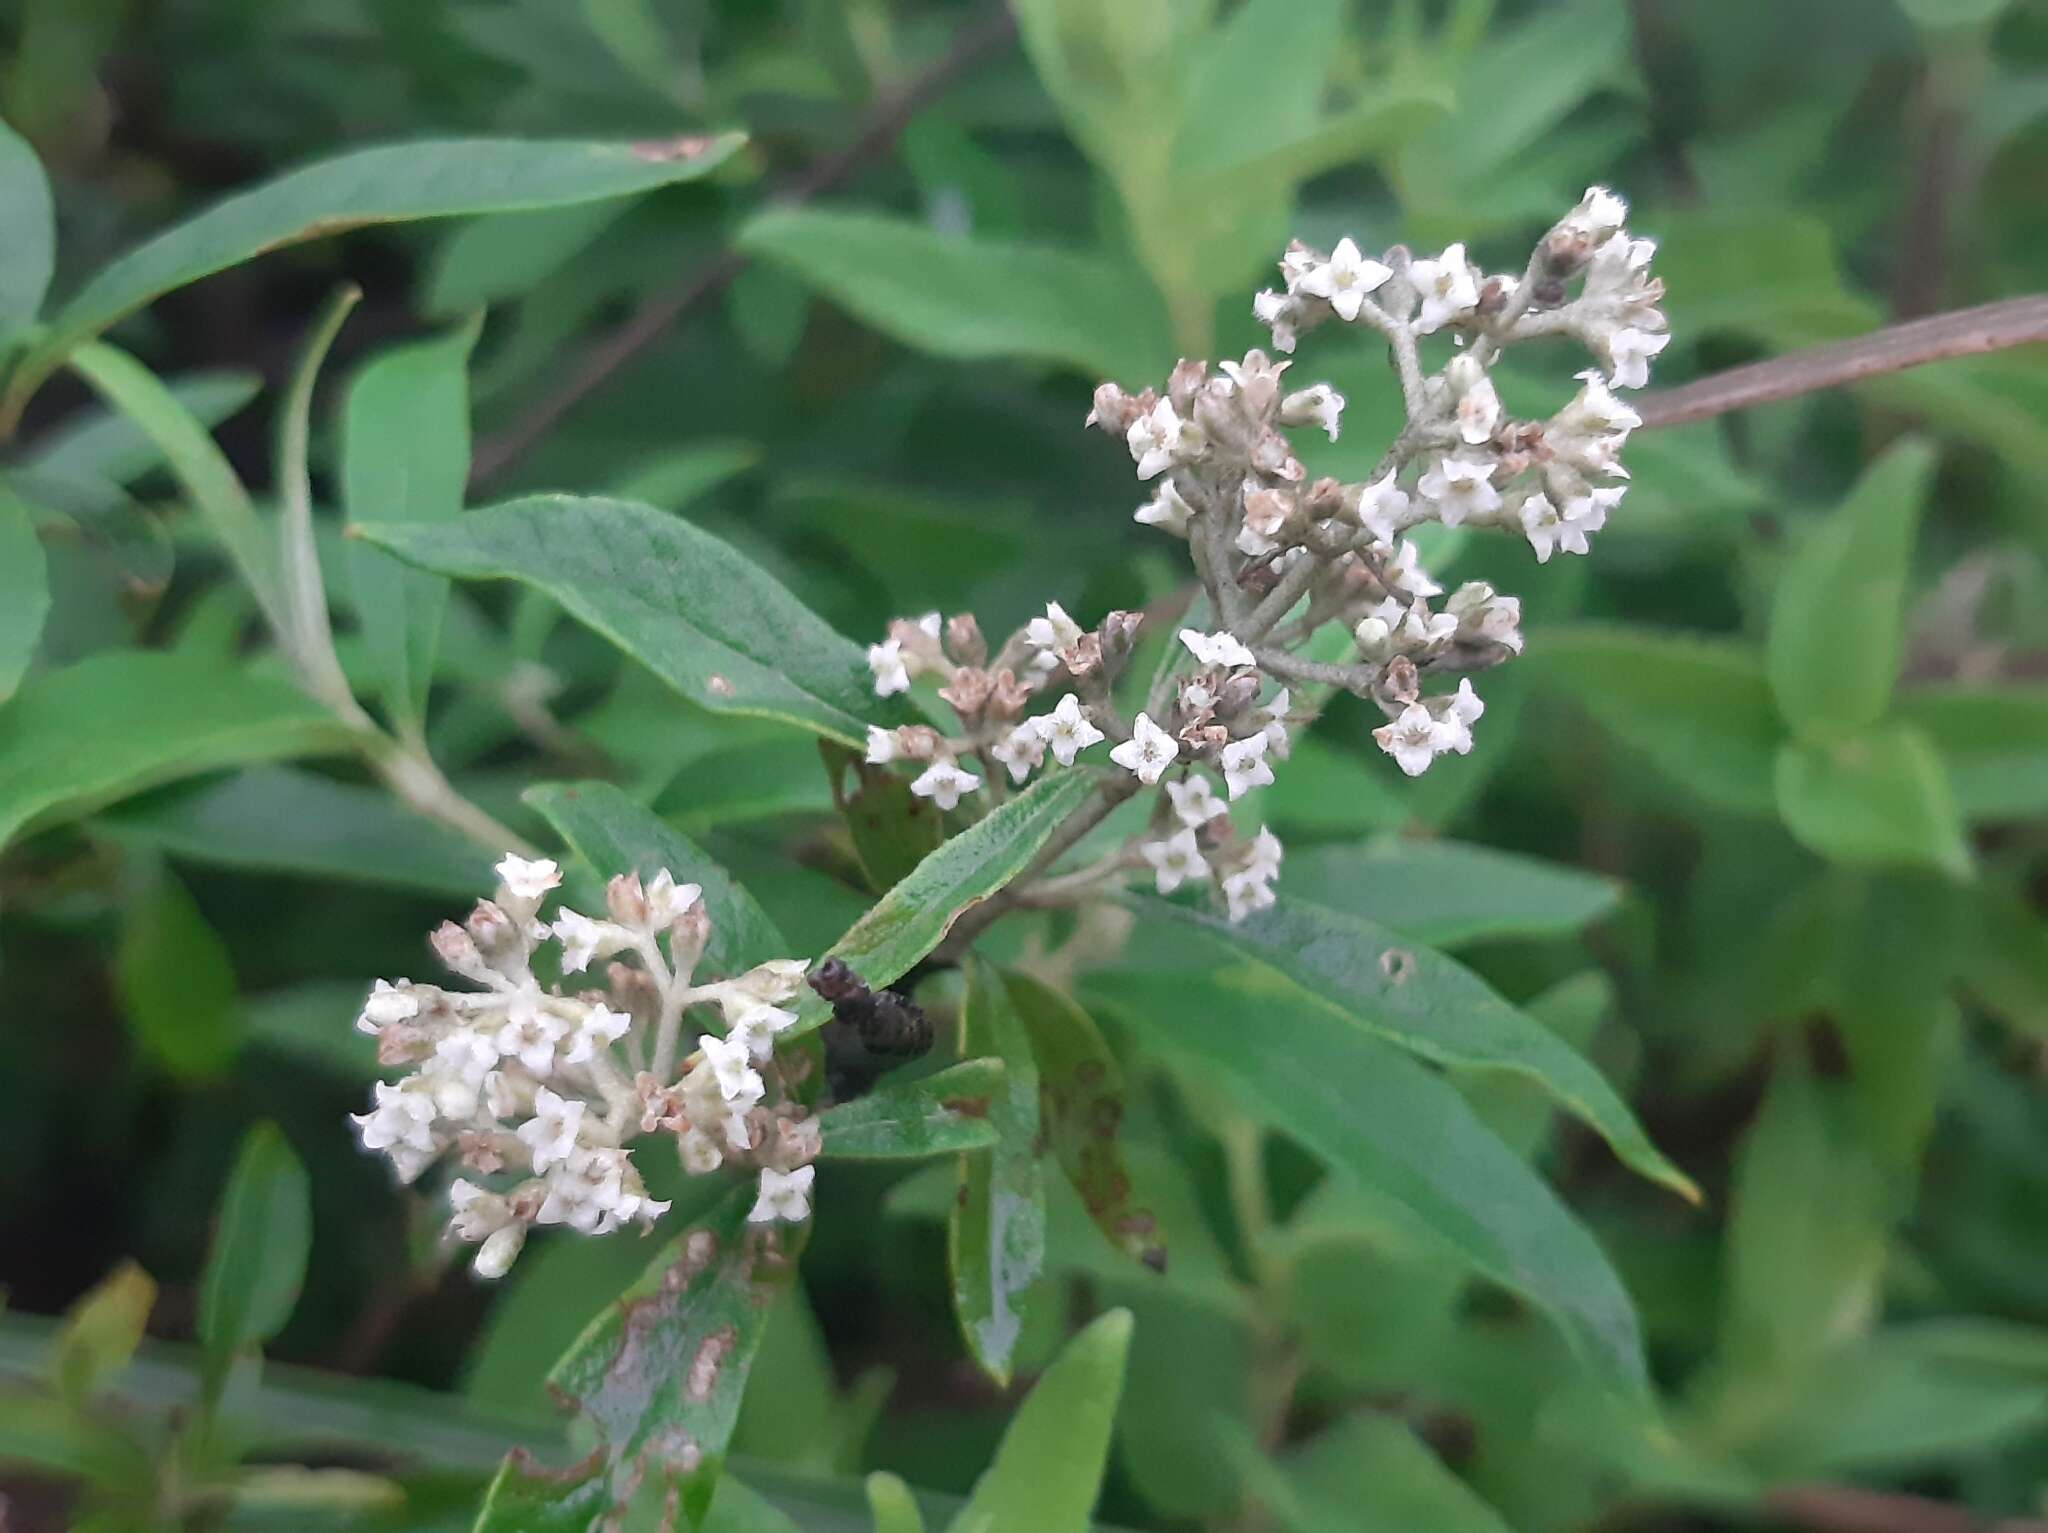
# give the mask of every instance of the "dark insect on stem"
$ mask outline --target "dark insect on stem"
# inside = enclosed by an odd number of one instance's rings
[[[814,967],[807,978],[812,989],[833,1006],[833,1018],[819,1030],[824,1049],[827,1086],[834,1101],[843,1101],[869,1090],[880,1075],[930,1051],[934,1031],[923,1011],[905,994],[895,990],[873,991],[843,960],[829,957]]]

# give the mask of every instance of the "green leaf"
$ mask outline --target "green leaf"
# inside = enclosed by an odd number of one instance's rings
[[[1875,724],[1886,712],[1899,667],[1906,589],[1918,521],[1936,460],[1931,446],[1909,440],[1893,447],[1867,470],[1844,502],[1800,545],[1781,573],[1774,597],[1767,649],[1767,671],[1782,714],[1797,737],[1815,742],[1837,739]]]
[[[1049,247],[944,234],[924,223],[869,213],[808,208],[775,210],[758,215],[739,233],[738,247],[820,290],[875,328],[912,347],[957,359],[1015,358],[1056,363],[1093,377],[1149,378],[1171,364],[1172,346],[1157,297],[1127,264]]]
[[[47,562],[30,507],[10,490],[0,487],[0,705],[12,697],[35,654],[50,604]]]
[[[861,754],[824,741],[820,747],[834,803],[847,829],[863,872],[874,891],[885,891],[906,877],[943,842],[945,833],[944,815],[931,801],[910,792],[909,780],[899,772],[867,763]],[[853,775],[855,788],[849,794],[846,787],[848,773]]]
[[[311,413],[315,382],[333,342],[361,295],[360,288],[344,284],[316,319],[280,404],[275,459],[279,493],[278,546],[287,629],[279,636],[310,690],[334,707],[352,706],[352,694],[337,659],[325,583],[315,539],[310,461]]]
[[[925,1533],[926,1526],[921,1509],[904,1481],[896,1475],[883,1471],[877,1471],[868,1475],[865,1484],[869,1508],[873,1518],[874,1533]]]
[[[557,206],[623,197],[703,175],[726,161],[744,140],[732,134],[636,144],[502,139],[433,140],[357,150],[295,170],[235,196],[156,236],[104,268],[61,308],[9,387],[9,413],[15,413],[47,372],[84,341],[168,291],[273,249],[367,225]]]
[[[1530,647],[1526,665],[1588,711],[1625,744],[1642,753],[1664,775],[1715,807],[1752,815],[1775,816],[1774,761],[1785,734],[1759,655],[1723,641],[1691,638],[1653,630],[1600,626],[1545,630]]]
[[[1967,920],[1963,923],[1964,949],[1961,979],[1974,998],[2015,1030],[2048,1040],[2048,929],[2033,902],[2017,891],[1987,884],[1975,892]]]
[[[125,923],[114,964],[115,983],[136,1039],[159,1063],[180,1077],[202,1078],[222,1075],[242,1043],[245,1025],[237,1004],[236,980],[224,945],[181,884],[167,874],[127,906]]]
[[[47,436],[38,440],[23,462],[38,472],[69,478],[89,477],[117,485],[127,485],[164,464],[163,456],[153,439],[124,414],[99,405],[78,411]],[[209,430],[239,411],[261,392],[260,374],[205,370],[165,380],[165,386],[183,411]]]
[[[1557,938],[1571,935],[1612,911],[1622,892],[1614,881],[1564,865],[1462,842],[1389,838],[1361,845],[1315,845],[1287,854],[1286,879],[1290,895],[1380,924],[1396,934],[1438,947],[1480,940]]]
[[[547,592],[574,615],[648,667],[691,701],[713,711],[780,718],[849,745],[864,746],[866,725],[907,722],[903,707],[875,697],[863,649],[835,632],[779,583],[729,545],[676,517],[630,501],[546,494],[474,512],[443,524],[368,523],[352,530],[419,567],[462,578],[515,579]]]
[[[2048,813],[2048,687],[1943,686],[1908,689],[1897,696],[1893,710],[1894,719],[1923,733],[1941,758],[1962,814],[1969,819],[2027,818]]]
[[[874,905],[834,944],[827,956],[842,957],[870,987],[885,986],[909,970],[939,944],[964,912],[999,890],[1025,871],[1055,831],[1095,788],[1097,779],[1089,771],[1070,769],[1050,773],[1021,794],[996,807],[973,826],[944,843]],[[830,1006],[808,994],[802,1002],[797,1031],[813,1029],[830,1015]]]
[[[1276,1462],[1266,1459],[1250,1441],[1239,1438],[1230,1457],[1244,1472],[1252,1495],[1273,1510],[1288,1533],[1477,1533],[1511,1533],[1508,1522],[1444,1464],[1400,1417],[1361,1411],[1345,1418]]]
[[[1353,1025],[1437,1065],[1476,1072],[1505,1072],[1537,1084],[1605,1140],[1621,1160],[1639,1173],[1697,1202],[1698,1193],[1692,1182],[1663,1156],[1598,1069],[1549,1030],[1505,1001],[1472,972],[1442,954],[1408,941],[1366,920],[1283,895],[1275,906],[1235,923],[1209,913],[1147,897],[1132,898],[1144,916],[1189,927],[1283,975],[1320,1005]]]
[[[131,800],[96,817],[95,827],[124,843],[147,846],[192,862],[325,879],[340,879],[467,899],[491,885],[490,858],[464,837],[411,811],[383,790],[341,782],[296,768],[258,767],[214,780],[175,787]]]
[[[273,1339],[291,1315],[304,1279],[311,1242],[310,1184],[306,1172],[275,1123],[258,1123],[244,1137],[219,1210],[216,1229],[200,1291],[197,1330],[205,1349],[209,1376],[217,1382],[237,1354]]]
[[[352,736],[296,689],[230,665],[180,655],[133,652],[98,656],[31,678],[0,713],[0,846],[25,828],[74,817],[146,787],[230,765],[348,748]]]
[[[794,1275],[802,1230],[748,1229],[746,1216],[754,1191],[741,1187],[663,1251],[635,1284],[596,1317],[549,1375],[555,1398],[584,1417],[600,1438],[590,1456],[562,1470],[546,1470],[521,1449],[510,1454],[490,1487],[476,1533],[530,1533],[542,1529],[583,1529],[602,1514],[622,1514],[643,1482],[675,1489],[693,1526],[710,1506],[754,1355],[775,1297]]]
[[[980,1477],[968,1502],[951,1522],[948,1533],[1003,1533],[1028,1528],[1034,1533],[1088,1533],[1108,1454],[1111,1429],[1121,1389],[1132,1326],[1128,1311],[1112,1310],[1099,1317],[1071,1341],[1039,1379],[1007,1428],[992,1465]]]
[[[0,122],[0,227],[8,230],[4,256],[0,258],[0,352],[10,347],[19,335],[36,320],[54,269],[55,253],[54,209],[48,179],[30,143],[6,125]]]
[[[1267,1122],[1374,1192],[1401,1234],[1441,1249],[1550,1314],[1578,1354],[1602,1380],[1638,1394],[1646,1387],[1640,1337],[1628,1296],[1596,1242],[1545,1182],[1482,1124],[1453,1085],[1397,1049],[1266,972],[1241,966],[1195,975],[1184,972],[1120,972],[1091,976],[1086,993],[1141,1031],[1150,1047],[1185,1058]]]
[[[819,1118],[824,1157],[863,1159],[908,1159],[985,1149],[997,1143],[997,1131],[989,1117],[992,1099],[1004,1089],[1004,1065],[998,1058],[971,1059],[917,1080],[885,1085],[862,1096],[827,1109]]]
[[[110,406],[127,416],[157,446],[183,489],[218,538],[276,634],[283,638],[293,632],[275,530],[258,519],[245,487],[211,436],[162,381],[131,356],[109,345],[95,342],[78,346],[69,362]]]
[[[448,334],[385,352],[362,370],[349,390],[344,418],[342,474],[343,500],[350,520],[437,524],[452,520],[461,512],[470,462],[470,416],[467,365],[481,326],[474,320]],[[403,567],[380,551],[353,546],[349,566],[362,634],[373,658],[386,710],[401,730],[416,730],[423,721],[447,597],[446,580]]]
[[[1968,878],[1972,866],[1960,815],[1937,754],[1919,730],[1894,724],[1828,743],[1789,743],[1780,752],[1777,774],[1778,802],[1786,824],[1798,841],[1826,858],[1857,865],[1933,867],[1959,878]]]
[[[993,1055],[1005,1065],[1004,1088],[993,1097],[988,1118],[997,1136],[993,1148],[961,1157],[959,1194],[950,1212],[947,1243],[955,1312],[971,1356],[1000,1384],[1008,1384],[1028,1309],[1044,1294],[1039,1285],[1046,1263],[1047,1221],[1043,1173],[1039,1151],[1039,1082],[1029,1043],[998,972],[973,959],[967,965],[967,989],[960,1013],[960,1052],[969,1055]]]
[[[1024,1027],[1040,1077],[1041,1133],[1088,1213],[1110,1242],[1135,1260],[1158,1271],[1168,1262],[1165,1235],[1152,1211],[1136,1206],[1120,1133],[1127,1104],[1121,1069],[1091,1017],[1070,998],[1022,971],[1008,971],[1002,976],[1011,1006]]]
[[[543,784],[527,789],[522,800],[542,815],[601,882],[627,871],[646,879],[665,868],[679,881],[697,883],[712,926],[702,962],[708,973],[734,974],[768,959],[788,955],[787,944],[772,921],[716,861],[689,839],[609,783],[589,782],[574,784]]]
[[[60,1397],[74,1408],[86,1405],[102,1384],[125,1368],[141,1341],[157,1295],[157,1285],[141,1267],[132,1261],[123,1261],[70,1308],[53,1350],[51,1377]]]

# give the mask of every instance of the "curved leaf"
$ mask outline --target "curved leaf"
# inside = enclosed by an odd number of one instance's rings
[[[0,846],[26,827],[76,816],[146,787],[235,764],[347,749],[354,737],[322,709],[290,686],[231,665],[157,651],[100,655],[32,678],[0,712]]]
[[[1320,845],[1289,852],[1286,869],[1287,888],[1296,898],[1377,922],[1400,935],[1439,947],[1486,939],[1563,937],[1574,933],[1612,910],[1622,890],[1616,881],[1570,866],[1460,841],[1389,839],[1358,845]]]
[[[1423,1059],[1451,1068],[1509,1072],[1532,1080],[1597,1132],[1629,1167],[1697,1202],[1698,1192],[1691,1181],[1658,1151],[1626,1105],[1598,1069],[1549,1030],[1508,1003],[1473,973],[1444,955],[1397,936],[1369,921],[1283,896],[1274,906],[1237,922],[1154,898],[1132,897],[1143,915],[1197,929],[1290,980],[1318,1003],[1365,1030]]]
[[[1247,967],[1210,973],[1124,972],[1091,976],[1086,992],[1142,1032],[1150,1046],[1195,1060],[1218,1086],[1254,1108],[1266,1122],[1383,1196],[1377,1201],[1405,1233],[1449,1250],[1482,1274],[1540,1307],[1557,1322],[1578,1354],[1602,1377],[1638,1395],[1647,1389],[1638,1323],[1626,1292],[1592,1236],[1543,1180],[1481,1122],[1453,1084],[1270,974]]]
[[[1959,878],[1970,875],[1971,859],[1959,810],[1937,753],[1924,735],[1910,726],[1892,725],[1829,741],[1788,743],[1779,755],[1777,787],[1781,813],[1795,838],[1824,857],[1849,864],[1932,866]]]
[[[4,350],[37,317],[54,268],[55,252],[54,210],[48,178],[32,146],[10,127],[0,122],[0,226],[8,230],[4,254],[0,256],[0,350]]]
[[[1893,718],[1923,733],[1942,760],[1961,811],[1969,818],[2024,818],[2048,813],[2048,687],[2006,686],[1946,686],[1909,689],[1894,701]]]
[[[218,1224],[199,1296],[198,1333],[206,1349],[209,1373],[216,1379],[239,1351],[272,1339],[283,1327],[297,1301],[311,1245],[310,1183],[306,1172],[276,1124],[264,1122],[251,1129],[243,1141],[220,1208]]]
[[[871,987],[890,984],[937,947],[965,911],[1005,886],[1025,869],[1068,815],[1093,791],[1097,780],[1092,773],[1077,768],[1054,771],[939,847],[885,895],[833,945],[828,956],[842,957]],[[808,994],[802,1003],[797,1031],[813,1029],[830,1015],[830,1006]]]
[[[546,494],[504,504],[439,524],[380,522],[356,524],[354,532],[417,566],[462,579],[514,579],[541,589],[692,701],[712,711],[777,717],[850,745],[863,746],[868,723],[894,724],[909,719],[900,702],[876,698],[863,649],[836,632],[766,572],[722,541],[675,516],[628,500]]]
[[[7,488],[0,488],[0,704],[8,700],[14,693],[36,651],[50,603],[47,561],[28,505]]]
[[[1004,1064],[997,1058],[971,1059],[917,1080],[886,1085],[826,1110],[818,1119],[825,1158],[906,1159],[985,1149],[997,1143],[997,1131],[990,1120],[991,1100],[1004,1089]]]
[[[626,196],[701,175],[721,165],[744,141],[740,134],[637,144],[503,139],[432,140],[358,150],[306,166],[224,201],[151,239],[101,270],[58,311],[9,388],[10,414],[71,349],[164,293],[270,250],[366,225],[565,205]]]

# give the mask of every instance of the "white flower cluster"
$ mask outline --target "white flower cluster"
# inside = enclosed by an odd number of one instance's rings
[[[1627,233],[1623,200],[1597,186],[1541,239],[1522,276],[1486,274],[1457,243],[1426,259],[1397,246],[1374,258],[1347,237],[1326,255],[1295,242],[1280,260],[1285,290],[1259,293],[1253,307],[1280,353],[1293,353],[1300,334],[1332,320],[1369,329],[1387,345],[1402,391],[1405,425],[1375,470],[1360,484],[1310,478],[1286,432],[1307,427],[1338,439],[1346,400],[1326,383],[1289,388],[1289,363],[1254,349],[1237,362],[1180,361],[1162,391],[1098,387],[1088,420],[1123,443],[1152,494],[1134,520],[1186,541],[1216,628],[1181,630],[1182,670],[1165,675],[1127,726],[1109,693],[1132,647],[1138,616],[1118,611],[1087,632],[1055,603],[1011,638],[993,660],[972,617],[900,619],[868,654],[878,694],[905,692],[919,675],[937,675],[962,728],[952,737],[925,726],[869,731],[867,761],[917,763],[912,790],[950,812],[970,795],[1023,783],[1049,753],[1063,767],[1106,740],[1109,758],[1146,788],[1166,784],[1149,834],[1099,869],[1102,877],[1149,865],[1161,892],[1218,878],[1233,919],[1270,903],[1281,849],[1267,830],[1239,838],[1201,767],[1216,772],[1230,801],[1273,781],[1272,762],[1286,759],[1291,688],[1343,689],[1375,703],[1388,719],[1374,737],[1404,772],[1416,776],[1442,755],[1469,753],[1484,706],[1469,680],[1425,696],[1424,679],[1486,669],[1522,651],[1520,600],[1475,580],[1444,597],[1406,534],[1424,523],[1508,528],[1527,540],[1539,564],[1558,552],[1583,554],[1625,492],[1620,452],[1641,418],[1613,392],[1646,384],[1649,362],[1669,341],[1649,242]],[[1518,420],[1506,414],[1491,372],[1506,346],[1552,335],[1576,339],[1604,368],[1579,373],[1577,394],[1549,420]],[[1334,622],[1350,636],[1356,658],[1344,665],[1305,657],[1306,640]],[[1425,372],[1420,345],[1442,333],[1454,349],[1439,371]],[[1075,892],[1089,881],[1071,874],[1051,882]]]
[[[499,886],[462,924],[444,923],[430,939],[439,961],[473,989],[377,980],[356,1026],[377,1039],[380,1063],[410,1072],[375,1085],[373,1110],[355,1117],[364,1147],[388,1154],[402,1181],[412,1182],[452,1151],[465,1172],[448,1186],[452,1233],[480,1246],[474,1268],[486,1278],[504,1274],[535,1225],[560,1225],[589,1234],[607,1234],[631,1222],[648,1229],[670,1205],[650,1197],[626,1142],[642,1134],[669,1134],[685,1171],[705,1175],[730,1162],[760,1169],[759,1197],[750,1217],[759,1222],[806,1219],[818,1138],[813,1120],[786,1094],[795,1073],[775,1056],[775,1041],[797,1018],[785,1005],[801,990],[807,966],[802,960],[774,960],[733,977],[696,983],[692,977],[712,930],[698,888],[663,871],[644,883],[630,873],[610,880],[603,918],[561,908],[545,923],[540,907],[561,880],[556,863],[508,855],[498,866]],[[565,993],[564,984],[608,959],[606,985]],[[704,1018],[693,1054],[678,1060],[687,1022]],[[536,960],[550,959],[562,982],[547,984],[535,973]]]

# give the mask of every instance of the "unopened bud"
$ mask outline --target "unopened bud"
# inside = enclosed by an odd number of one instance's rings
[[[1097,631],[1103,667],[1106,675],[1113,678],[1121,672],[1131,656],[1142,621],[1142,613],[1126,610],[1114,610],[1107,614]]]
[[[1059,652],[1061,661],[1071,676],[1078,681],[1094,674],[1102,667],[1102,642],[1096,633],[1085,633]]]
[[[480,900],[466,921],[466,928],[477,949],[488,963],[519,949],[519,930],[508,914],[493,901]]]
[[[990,679],[985,671],[964,665],[955,671],[947,685],[939,690],[939,696],[966,722],[971,723],[978,720],[987,701],[990,689]]]
[[[1207,378],[1207,365],[1205,361],[1183,358],[1177,362],[1168,379],[1167,396],[1179,414],[1186,415],[1189,411],[1197,391]]]
[[[939,751],[941,740],[936,730],[926,725],[910,725],[900,727],[896,732],[898,754],[901,759],[928,761],[934,759]]]
[[[451,921],[445,921],[431,934],[430,945],[438,958],[452,971],[463,974],[469,974],[484,966],[476,943],[464,928]]]
[[[648,925],[649,909],[645,890],[637,873],[623,873],[615,876],[608,882],[606,896],[608,914],[613,921],[630,929],[639,930]]]
[[[1419,695],[1419,673],[1412,660],[1405,656],[1396,656],[1387,666],[1381,680],[1381,687],[1386,696],[1398,704],[1404,705],[1414,702]]]
[[[1218,688],[1214,711],[1219,718],[1227,720],[1237,717],[1257,702],[1262,677],[1255,671],[1242,670],[1229,675]]]
[[[946,650],[951,659],[962,666],[983,667],[987,660],[987,645],[976,619],[970,612],[953,615],[947,622],[945,633]]]
[[[494,1279],[504,1276],[522,1249],[526,1238],[526,1226],[522,1223],[510,1223],[501,1228],[483,1242],[474,1263],[474,1270],[480,1278]]]
[[[710,919],[703,903],[699,899],[673,921],[669,929],[669,948],[672,961],[680,974],[692,970],[702,955],[710,935]]]

